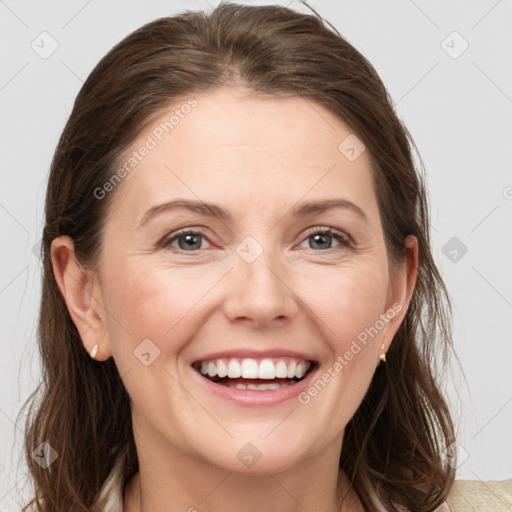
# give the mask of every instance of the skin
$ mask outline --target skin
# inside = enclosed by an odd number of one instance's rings
[[[347,495],[339,510],[364,510],[338,467],[344,429],[362,400],[383,352],[387,351],[407,309],[417,276],[418,250],[416,237],[406,238],[407,256],[400,267],[392,266],[385,247],[368,151],[350,162],[337,147],[352,132],[349,126],[323,107],[299,97],[282,99],[252,94],[240,88],[225,88],[195,97],[199,104],[149,153],[112,193],[112,207],[106,220],[98,269],[84,270],[75,260],[72,240],[62,236],[51,244],[56,280],[88,352],[98,343],[97,364],[113,356],[132,401],[132,417],[140,470],[125,489],[124,512],[141,510],[276,511],[331,511],[339,508],[339,495]],[[219,399],[198,384],[190,363],[211,352],[239,348],[264,350],[276,347],[304,352],[319,363],[318,376],[327,371],[364,329],[370,327],[397,302],[402,308],[314,399],[304,406],[294,399],[273,406],[243,407]],[[142,216],[152,207],[178,197],[220,205],[231,213],[231,220],[222,221],[180,209],[163,212],[138,229]],[[352,201],[366,213],[366,222],[350,209],[334,209],[295,219],[289,213],[298,202],[340,198]],[[184,227],[205,232],[192,251],[177,239],[168,247],[159,246],[160,240]],[[148,338],[160,349],[160,355],[147,367],[133,355],[135,348]],[[248,235],[256,239],[264,252],[250,264],[235,251]],[[334,238],[315,244],[312,234],[329,227],[348,235],[354,245],[347,247]],[[263,454],[253,467],[244,467],[236,453],[249,441]],[[138,149],[161,121],[169,118],[170,108],[141,134],[130,150]]]

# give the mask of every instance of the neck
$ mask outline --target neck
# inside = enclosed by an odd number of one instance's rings
[[[174,449],[158,447],[153,436],[151,444],[141,447],[138,442],[139,471],[126,486],[124,497],[124,512],[197,512],[201,510],[212,512],[264,512],[271,510],[282,512],[301,512],[305,510],[351,512],[364,512],[355,492],[351,489],[347,478],[338,468],[338,455],[342,449],[339,438],[320,453],[289,468],[279,471],[269,468],[257,476],[240,473],[213,466],[204,460]]]

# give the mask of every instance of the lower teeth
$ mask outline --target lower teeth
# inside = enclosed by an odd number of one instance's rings
[[[249,384],[235,383],[237,384],[226,382],[221,384],[227,387],[239,389],[259,390],[276,390],[290,385],[295,383],[295,380],[292,380],[288,382],[279,383],[257,384]]]

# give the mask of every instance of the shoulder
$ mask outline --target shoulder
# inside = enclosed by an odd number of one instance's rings
[[[435,512],[478,512],[510,512],[512,509],[512,479],[508,480],[498,481],[462,480],[456,480],[444,505]]]

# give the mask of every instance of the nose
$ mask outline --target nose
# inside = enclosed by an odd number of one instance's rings
[[[240,258],[236,259],[233,270],[226,276],[229,280],[228,291],[224,304],[224,310],[229,319],[234,322],[245,322],[256,327],[266,326],[274,322],[282,323],[294,316],[298,309],[298,300],[290,285],[289,272],[283,264],[276,262],[277,258],[271,258],[268,251],[264,251],[255,262],[249,263]]]

